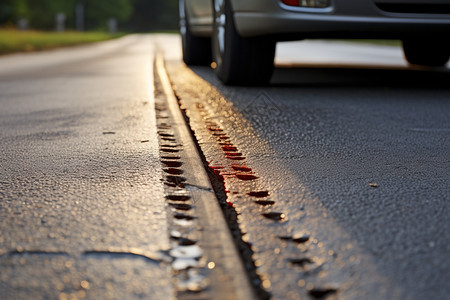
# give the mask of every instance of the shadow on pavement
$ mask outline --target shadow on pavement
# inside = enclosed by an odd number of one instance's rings
[[[450,89],[450,70],[445,68],[424,68],[414,67],[406,68],[363,66],[335,65],[280,65],[275,68],[273,76],[271,80],[271,86],[286,87],[345,87],[376,86],[408,88],[408,87],[421,88],[437,88]]]

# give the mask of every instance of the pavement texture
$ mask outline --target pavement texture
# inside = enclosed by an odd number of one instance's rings
[[[0,270],[0,299],[63,299],[67,298],[112,299],[171,299],[174,294],[172,285],[170,264],[161,263],[159,252],[170,248],[159,157],[159,149],[153,99],[153,78],[152,67],[155,42],[151,36],[128,36],[119,40],[87,46],[32,54],[12,55],[0,58],[0,152]]]
[[[175,89],[210,167],[224,183],[226,200],[238,214],[237,222],[246,242],[250,247],[263,287],[276,299],[290,299],[323,297],[345,299],[445,299],[449,294],[449,232],[450,106],[449,69],[429,70],[406,67],[398,47],[351,45],[346,55],[342,43],[306,42],[294,50],[285,44],[280,47],[285,56],[276,58],[279,63],[269,87],[227,87],[222,85],[208,66],[187,68],[174,59],[168,67]],[[376,67],[373,54],[379,50],[379,57],[389,58],[386,65],[382,59]],[[341,54],[337,64],[327,65],[337,52]],[[307,59],[314,56],[314,63]]]
[[[204,166],[185,159],[197,151],[187,144],[188,136],[182,118],[169,113],[161,90],[155,89],[153,64],[157,49],[163,54],[171,83],[200,150],[250,279],[259,298],[288,299],[445,299],[449,296],[450,265],[449,179],[450,161],[450,74],[447,68],[431,70],[407,67],[397,47],[343,44],[323,41],[280,44],[277,50],[277,66],[270,87],[225,87],[218,81],[209,67],[186,67],[181,61],[180,38],[175,35],[131,35],[114,41],[41,53],[11,55],[0,58],[0,299],[170,299],[197,299],[189,290],[203,291],[209,279],[214,278],[211,289],[197,297],[227,299],[225,286],[245,284],[232,270],[237,265],[232,242],[225,243],[214,231],[220,222],[210,212],[208,201],[198,203],[196,199],[214,199],[210,186],[193,183]],[[246,294],[237,290],[232,297]]]

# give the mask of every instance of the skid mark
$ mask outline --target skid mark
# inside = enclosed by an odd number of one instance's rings
[[[161,160],[161,162],[165,165],[169,167],[176,168],[182,167],[183,163],[179,161],[165,160]]]
[[[181,169],[177,168],[164,168],[163,171],[169,174],[174,175],[180,175],[184,173],[185,172]]]
[[[257,204],[263,206],[270,206],[275,204],[275,201],[269,200],[255,200],[257,201],[253,201]]]
[[[302,235],[304,236],[295,237],[287,236],[280,236],[279,238],[282,240],[290,241],[301,244],[301,243],[305,243],[309,241],[310,240],[310,236],[306,235]]]
[[[280,212],[270,212],[268,213],[264,213],[262,214],[265,218],[270,219],[276,221],[282,221],[286,219],[286,215],[284,213]]]
[[[259,198],[269,197],[267,196],[269,196],[269,192],[267,191],[254,191],[247,193],[250,197],[251,196]]]
[[[309,291],[308,292],[309,295],[315,299],[324,299],[331,295],[333,295],[337,293],[337,290],[332,288],[318,289],[314,289],[314,288]]]

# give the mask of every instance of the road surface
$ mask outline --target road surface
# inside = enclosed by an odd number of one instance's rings
[[[221,85],[209,67],[193,67],[190,71],[174,59],[168,66],[176,91],[210,167],[223,175],[225,194],[239,215],[238,222],[245,240],[250,246],[258,272],[267,290],[277,299],[293,299],[324,296],[345,299],[443,299],[449,295],[450,263],[447,257],[449,252],[450,146],[450,69],[430,70],[408,67],[398,47],[318,41],[282,43],[277,50],[276,69],[269,87],[228,87]],[[235,160],[227,153],[233,147],[243,160]],[[256,178],[239,176],[239,166]]]
[[[1,140],[0,177],[0,298],[11,299],[105,298],[117,299],[228,298],[321,299],[443,299],[450,294],[449,228],[450,110],[449,69],[426,70],[407,66],[398,47],[318,41],[284,43],[277,47],[276,69],[269,87],[223,87],[209,67],[187,67],[181,63],[180,39],[175,35],[132,35],[114,41],[41,53],[0,57],[0,136]],[[226,251],[235,247],[215,224],[224,223],[208,210],[208,201],[219,201],[240,253]],[[170,106],[161,75],[166,69],[188,124]],[[185,129],[191,130],[205,165],[193,159]],[[207,170],[215,193],[205,184],[193,184],[197,175]],[[254,290],[249,292],[237,266],[240,259]],[[165,65],[153,65],[156,57],[164,57]],[[169,160],[178,155],[181,161],[174,164]],[[221,289],[221,281],[232,282]]]

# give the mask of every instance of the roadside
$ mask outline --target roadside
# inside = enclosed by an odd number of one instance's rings
[[[32,31],[25,31],[0,29],[0,55],[18,52],[25,52],[38,51],[68,46],[78,45],[88,43],[103,41],[120,37],[124,35],[124,33],[111,34],[104,32],[77,32],[71,31],[62,33],[56,32]]]

